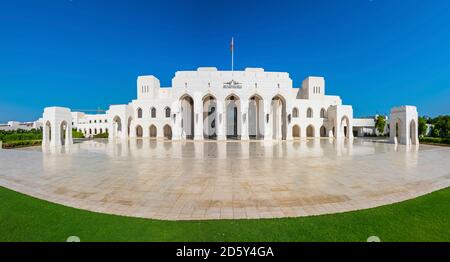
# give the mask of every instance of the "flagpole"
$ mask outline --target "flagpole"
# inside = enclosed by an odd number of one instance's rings
[[[232,37],[231,46],[231,61],[232,73],[232,77],[233,79],[234,67],[234,37]]]

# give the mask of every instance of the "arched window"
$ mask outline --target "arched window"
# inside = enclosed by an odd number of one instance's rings
[[[292,113],[292,117],[294,118],[298,118],[298,109],[295,107],[294,106]]]
[[[151,118],[156,118],[156,110],[153,106],[151,109]]]
[[[322,118],[326,118],[327,116],[326,115],[326,111],[323,107],[320,112],[320,117]]]
[[[308,108],[307,111],[307,118],[312,118],[313,116],[313,110],[310,108]]]
[[[142,109],[140,108],[138,108],[137,113],[137,118],[142,118]]]
[[[171,112],[171,111],[170,107],[166,107],[165,110],[165,116],[166,118],[170,118]]]

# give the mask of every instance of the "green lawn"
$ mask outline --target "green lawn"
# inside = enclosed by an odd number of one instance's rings
[[[422,197],[396,204],[365,210],[339,214],[300,218],[236,220],[198,221],[166,221],[132,218],[95,213],[71,208],[37,199],[0,187],[0,241],[65,241],[68,236],[74,235],[80,237],[82,241],[366,241],[367,237],[373,235],[380,237],[382,241],[450,241],[450,187]]]

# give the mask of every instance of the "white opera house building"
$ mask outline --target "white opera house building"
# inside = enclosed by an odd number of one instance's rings
[[[247,68],[242,71],[220,71],[213,67],[201,67],[194,71],[178,71],[172,79],[172,87],[161,87],[158,79],[153,76],[138,76],[137,81],[137,98],[127,104],[113,105],[103,114],[87,114],[60,107],[49,107],[44,110],[43,120],[44,132],[43,144],[57,145],[63,143],[58,139],[50,139],[51,133],[56,137],[67,136],[71,139],[71,129],[76,128],[88,137],[101,133],[108,132],[109,139],[147,138],[177,140],[290,140],[310,137],[353,138],[354,125],[363,122],[353,118],[353,110],[351,105],[343,105],[340,96],[327,95],[324,77],[310,76],[303,80],[300,88],[294,88],[292,80],[287,72],[268,72],[261,68]],[[405,129],[402,136],[408,136]]]
[[[325,81],[323,77],[309,77],[304,80],[301,88],[293,88],[293,82],[288,73],[282,72],[267,72],[260,68],[247,68],[243,71],[218,71],[215,67],[197,68],[197,71],[177,71],[172,81],[172,87],[162,88],[158,79],[153,76],[139,76],[137,80],[137,99],[122,105],[111,105],[105,115],[82,115],[75,113],[74,127],[88,136],[108,129],[110,138],[149,137],[171,139],[192,139],[196,140],[211,139],[223,140],[228,139],[262,139],[266,140],[281,139],[288,140],[303,137],[352,137],[352,106],[342,104],[340,97],[325,95]]]

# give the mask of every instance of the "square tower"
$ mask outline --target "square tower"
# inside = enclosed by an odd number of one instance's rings
[[[319,97],[323,97],[325,94],[325,81],[323,77],[320,77],[310,76],[308,77],[302,81],[302,85],[301,98],[304,99],[311,99]]]
[[[159,90],[160,86],[160,81],[155,77],[151,75],[149,76],[139,76],[137,79],[137,99],[153,99],[158,97]]]

